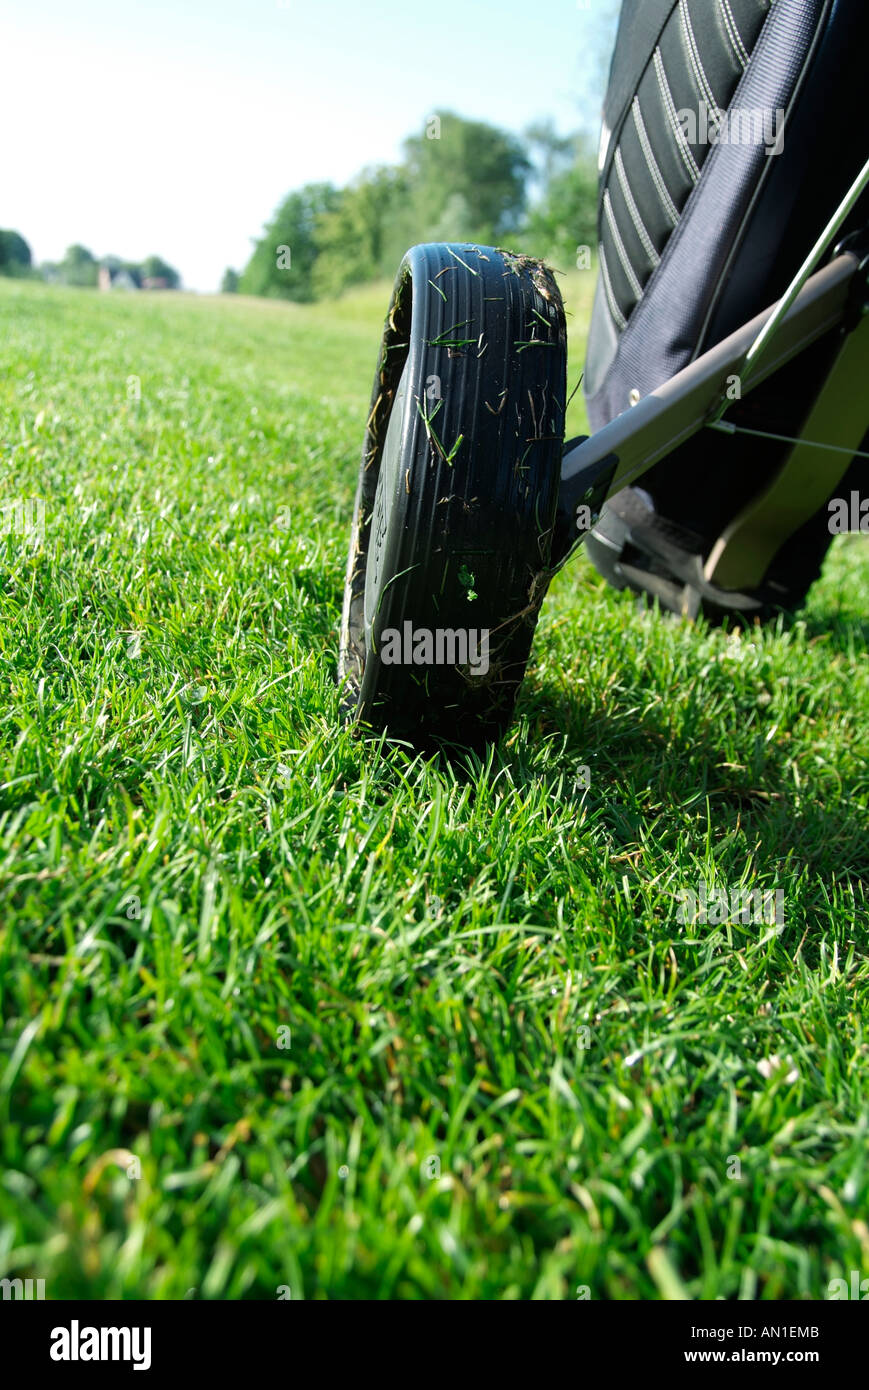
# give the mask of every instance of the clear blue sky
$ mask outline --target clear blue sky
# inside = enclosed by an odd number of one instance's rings
[[[38,260],[59,259],[70,242],[82,242],[98,256],[111,252],[132,259],[160,253],[180,270],[187,288],[214,290],[227,264],[242,267],[265,220],[289,190],[311,180],[347,181],[368,163],[397,161],[403,140],[438,106],[518,131],[532,120],[550,116],[560,132],[594,127],[600,103],[601,50],[611,41],[616,0],[433,0],[411,4],[393,0],[130,0],[0,0],[0,225],[22,232]]]

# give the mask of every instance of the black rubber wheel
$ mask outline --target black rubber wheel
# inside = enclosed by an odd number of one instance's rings
[[[561,296],[551,273],[541,262],[492,248],[461,244],[431,244],[412,247],[399,269],[386,322],[365,437],[346,578],[339,665],[347,710],[362,724],[421,745],[436,739],[475,747],[500,736],[510,720],[550,574],[550,556],[564,432],[566,332]]]

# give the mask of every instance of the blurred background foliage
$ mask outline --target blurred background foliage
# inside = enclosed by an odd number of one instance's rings
[[[559,136],[551,122],[538,122],[519,135],[443,110],[432,114],[422,131],[406,138],[399,165],[367,167],[343,190],[324,182],[309,184],[288,194],[264,229],[243,272],[226,271],[223,290],[305,301],[334,296],[354,285],[391,277],[406,249],[417,242],[435,240],[504,244],[551,261],[565,271],[574,265],[579,245],[595,246],[597,175],[595,160],[585,136]]]
[[[442,109],[429,117],[422,131],[405,139],[401,163],[367,167],[343,189],[328,182],[309,183],[288,193],[254,245],[244,269],[226,268],[220,290],[306,302],[338,296],[350,287],[392,278],[405,251],[414,243],[445,240],[504,245],[547,260],[564,272],[574,267],[579,246],[596,246],[597,168],[587,135],[559,135],[551,121],[536,122],[520,135]],[[124,288],[180,288],[180,274],[158,255],[136,263],[111,254],[98,258],[84,245],[70,245],[61,261],[34,264],[29,244],[18,231],[0,229],[0,276],[36,278],[71,287],[96,288],[101,281]]]

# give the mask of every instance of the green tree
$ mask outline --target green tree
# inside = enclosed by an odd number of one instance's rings
[[[449,111],[438,111],[430,118],[422,134],[409,137],[404,144],[410,199],[403,222],[407,244],[432,238],[436,229],[448,224],[453,238],[496,244],[515,235],[520,224],[526,196],[526,180],[531,168],[527,153],[516,136],[485,123],[467,120]]]
[[[74,244],[68,248],[58,267],[59,277],[64,284],[80,287],[95,287],[98,279],[98,264],[92,253],[80,244]]]
[[[255,246],[250,260],[242,273],[239,288],[245,293],[305,301],[313,299],[315,294],[313,274],[320,248],[318,238],[320,219],[338,209],[342,194],[331,183],[313,183],[291,193],[280,206]]]
[[[28,274],[32,266],[32,257],[29,245],[18,232],[10,230],[0,230],[0,274],[8,276],[22,276]]]
[[[403,168],[376,167],[364,171],[342,194],[337,207],[319,217],[316,232],[318,255],[313,270],[314,293],[318,295],[337,295],[349,286],[394,273],[398,260],[406,247],[396,250],[398,238],[397,222],[407,196],[407,180]]]
[[[522,232],[522,247],[528,253],[551,261],[560,269],[571,269],[577,262],[578,248],[585,246],[594,252],[597,242],[597,208],[598,178],[596,162],[581,141],[574,139],[574,161],[565,169],[562,159],[556,159],[549,167],[554,170],[544,184],[540,197],[529,210]]]
[[[142,280],[149,279],[164,279],[171,290],[179,288],[181,281],[179,273],[159,256],[152,255],[147,257],[141,264],[140,269]]]
[[[238,272],[229,266],[225,271],[221,281],[220,292],[224,294],[238,293],[240,277]]]
[[[542,187],[546,188],[558,173],[563,172],[573,164],[577,156],[577,135],[559,136],[551,117],[531,124],[524,130],[524,138],[532,153],[535,166],[535,177]]]

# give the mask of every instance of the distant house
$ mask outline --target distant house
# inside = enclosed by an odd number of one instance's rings
[[[98,286],[101,291],[116,290],[138,290],[140,287],[136,280],[130,272],[123,268],[116,269],[105,266],[100,266],[98,272]]]
[[[158,276],[143,277],[142,284],[143,290],[164,290],[170,288],[169,282],[166,277]]]

